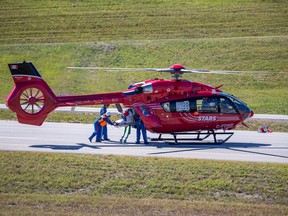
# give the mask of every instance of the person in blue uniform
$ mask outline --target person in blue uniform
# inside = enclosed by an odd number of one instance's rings
[[[144,139],[144,144],[148,144],[147,137],[146,127],[145,126],[142,120],[138,114],[135,120],[136,134],[136,142],[134,143],[139,144],[140,144],[140,141],[141,133],[142,131],[143,141]]]
[[[92,141],[92,140],[96,135],[96,142],[101,142],[102,131],[104,126],[107,126],[107,124],[114,125],[109,118],[110,118],[111,114],[110,112],[107,112],[104,114],[99,118],[94,121],[94,131],[89,138],[88,138],[91,143]]]
[[[107,125],[106,124],[103,128],[102,126],[102,134],[101,139],[103,138],[105,140],[109,140],[108,135]],[[107,107],[108,109],[110,104],[104,104],[102,108],[100,110],[100,116],[104,115],[107,111]]]

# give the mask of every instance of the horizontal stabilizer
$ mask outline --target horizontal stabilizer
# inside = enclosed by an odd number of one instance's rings
[[[41,77],[41,76],[37,70],[31,62],[27,62],[23,61],[25,62],[21,63],[8,64],[11,72],[12,76],[25,75],[33,76],[42,78]]]

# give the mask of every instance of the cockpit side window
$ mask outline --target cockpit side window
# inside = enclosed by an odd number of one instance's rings
[[[203,97],[205,98],[201,98],[197,99],[197,111],[203,113],[218,113],[218,101],[216,97]]]
[[[237,113],[234,107],[232,102],[228,99],[226,98],[222,98],[221,96],[219,104],[220,110],[221,113],[226,114],[235,114]]]

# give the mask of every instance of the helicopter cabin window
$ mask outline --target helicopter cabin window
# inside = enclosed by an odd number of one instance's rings
[[[218,113],[218,99],[215,97],[203,97],[205,98],[200,98],[196,100],[197,102],[197,111],[201,113]]]
[[[165,112],[171,112],[170,109],[171,111],[170,106],[170,102],[164,102],[166,103],[162,103],[162,106]]]
[[[175,101],[165,102],[161,104],[165,112],[192,112],[196,111],[196,101],[194,100],[188,99],[190,100]]]
[[[196,99],[187,99],[186,100],[176,101],[165,102],[161,104],[165,112],[193,112],[197,111]]]
[[[161,103],[162,106],[165,112],[194,112],[196,111],[200,113],[220,113],[218,112],[225,114],[236,114],[237,112],[234,105],[232,101],[227,98],[223,97],[219,97],[214,97],[192,98],[184,100],[177,101],[173,101]]]
[[[176,112],[189,112],[190,110],[189,101],[177,101],[176,104]]]

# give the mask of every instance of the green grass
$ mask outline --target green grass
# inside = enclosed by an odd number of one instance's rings
[[[179,200],[168,200],[148,198],[146,199],[137,199],[120,197],[99,197],[83,195],[75,195],[72,200],[70,195],[36,195],[6,194],[1,195],[0,204],[2,205],[0,215],[83,215],[98,215],[103,216],[126,215],[172,216],[175,215],[199,215],[208,216],[213,215],[217,216],[224,215],[244,216],[255,215],[260,216],[264,215],[268,216],[273,215],[278,215],[280,216],[287,215],[287,207],[282,205],[248,204],[226,203],[214,201],[199,201],[191,200],[187,201]]]
[[[112,203],[116,206],[102,206],[116,212],[119,205],[123,205],[123,199],[134,204],[128,208],[136,210],[136,206],[143,208],[146,204],[141,203],[141,199],[145,203],[151,203],[159,200],[159,206],[152,204],[152,208],[165,208],[167,212],[171,208],[176,208],[178,213],[185,204],[191,211],[192,204],[198,207],[215,209],[218,204],[223,212],[226,207],[236,213],[239,208],[242,212],[253,206],[270,210],[275,208],[278,215],[287,212],[287,195],[288,167],[283,164],[253,163],[197,160],[189,159],[180,159],[149,157],[131,157],[113,156],[62,154],[10,152],[0,152],[0,175],[0,203],[3,209],[8,210],[12,204],[14,209],[30,208],[34,206],[48,209],[71,206],[73,208],[91,208],[95,203],[94,210],[102,208],[96,202],[102,200]],[[174,203],[171,207],[171,199]],[[80,201],[82,199],[87,201]]]
[[[225,0],[193,1],[187,2],[170,0],[160,1],[133,1],[129,0],[121,1],[113,0],[108,2],[103,0],[97,1],[69,1],[65,0],[57,1],[47,1],[41,0],[37,1],[29,0],[24,1],[18,0],[14,1],[8,0],[3,0],[1,3],[1,22],[0,33],[1,31],[0,43],[4,44],[27,43],[75,42],[118,40],[140,40],[201,38],[267,36],[283,36],[287,34],[287,17],[286,10],[288,3],[284,0],[267,0],[239,1]]]
[[[287,31],[287,15],[286,10],[288,2],[284,0],[259,0],[234,2],[230,0],[179,2],[173,0],[157,1],[101,1],[27,1],[23,2],[19,0],[13,1],[1,1],[0,30],[0,75],[1,79],[0,92],[0,100],[2,104],[13,86],[6,63],[18,62],[23,60],[32,61],[57,94],[80,94],[117,91],[125,90],[132,82],[137,82],[157,76],[167,78],[171,77],[165,74],[139,73],[116,73],[68,71],[65,66],[143,67],[167,67],[175,63],[180,63],[190,68],[229,70],[269,71],[268,75],[240,76],[214,75],[185,75],[185,78],[214,85],[225,84],[222,89],[227,92],[233,94],[246,102],[257,113],[288,114],[287,84],[288,80],[287,61],[287,48],[288,44]]]
[[[287,204],[287,192],[288,169],[287,165],[277,164],[213,161],[186,159],[165,159],[154,157],[134,157],[112,156],[83,155],[71,154],[23,153],[1,152],[1,176],[0,193],[39,194],[53,194],[57,195],[70,194],[80,195],[85,194],[92,196],[116,196],[138,198],[151,198],[187,200],[196,199],[215,200],[228,202],[237,200],[243,202]]]
[[[128,42],[59,44],[31,45],[14,45],[0,46],[1,55],[0,62],[1,77],[4,82],[1,86],[0,99],[3,104],[5,98],[13,87],[13,83],[8,71],[7,62],[16,62],[23,59],[32,60],[35,66],[57,94],[83,94],[118,91],[125,90],[132,83],[155,77],[164,78],[170,78],[170,74],[157,74],[141,72],[128,73],[74,70],[67,70],[67,66],[136,67],[167,67],[174,63],[179,62],[191,68],[221,69],[228,70],[237,70],[268,71],[268,74],[252,75],[185,75],[184,78],[206,83],[216,86],[223,84],[222,90],[235,95],[244,101],[257,113],[288,114],[288,103],[287,88],[288,78],[286,64],[288,39],[284,37],[276,40],[272,38],[256,38],[252,39],[242,38],[237,38],[226,40],[204,39],[169,41]],[[263,54],[269,50],[270,54]],[[243,49],[247,54],[243,55]]]

